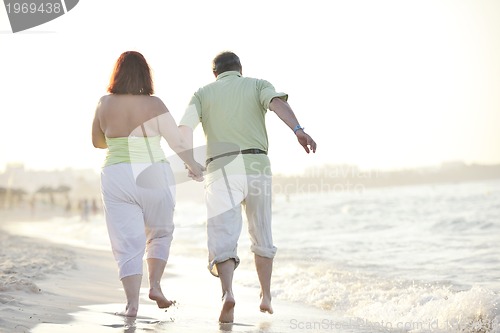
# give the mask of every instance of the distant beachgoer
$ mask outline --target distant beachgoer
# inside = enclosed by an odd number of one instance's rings
[[[29,201],[30,205],[30,209],[31,217],[34,217],[36,210],[36,199],[34,194]]]
[[[97,201],[94,197],[92,200],[92,207],[91,205],[92,210],[92,214],[95,215],[98,213],[98,208]]]
[[[219,321],[223,323],[233,322],[235,301],[232,288],[233,273],[240,261],[237,255],[237,244],[242,228],[241,206],[245,208],[256,268],[261,288],[260,311],[273,313],[270,290],[273,260],[277,249],[273,243],[271,227],[271,177],[270,162],[267,156],[268,142],[265,120],[267,109],[274,111],[278,116],[294,133],[298,142],[307,152],[316,151],[316,144],[300,125],[287,100],[287,94],[276,92],[272,84],[265,80],[243,77],[241,64],[238,56],[231,52],[222,52],[213,59],[213,71],[216,81],[200,88],[192,97],[188,107],[180,123],[180,129],[186,141],[193,145],[193,129],[201,122],[207,141],[207,172],[205,184],[208,217],[207,226],[209,261],[209,271],[220,278],[223,303]]]
[[[71,205],[71,201],[68,197],[66,203],[65,207],[65,211],[66,215],[69,215],[71,211],[72,207]]]
[[[149,299],[156,301],[159,308],[167,308],[174,303],[163,295],[160,283],[168,258],[174,229],[173,216],[175,201],[175,185],[172,171],[160,144],[162,137],[166,140],[170,148],[175,151],[186,164],[190,172],[196,180],[203,180],[203,167],[194,160],[192,151],[187,151],[188,146],[182,141],[176,122],[161,99],[154,95],[153,83],[149,65],[141,53],[132,50],[121,54],[115,64],[108,89],[109,94],[101,97],[97,106],[92,128],[92,141],[96,148],[109,149],[101,173],[101,184],[104,212],[113,253],[118,265],[120,278],[124,288],[127,301],[126,310],[118,314],[130,317],[136,316],[139,308],[139,297],[143,271],[143,256],[146,251],[149,280]]]
[[[87,221],[89,220],[90,206],[88,199],[82,199],[80,202],[81,216],[81,220],[83,221]]]

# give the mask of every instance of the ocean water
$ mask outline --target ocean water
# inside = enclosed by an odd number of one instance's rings
[[[330,312],[337,322],[326,320],[319,323],[290,323],[298,329],[316,329],[320,331],[359,326],[370,331],[427,332],[500,332],[500,180],[482,182],[394,187],[323,193],[304,193],[288,197],[276,196],[273,208],[273,229],[275,243],[278,249],[273,276],[273,289],[274,297],[324,309]],[[178,220],[177,244],[186,243],[185,253],[205,255],[204,219],[198,215],[204,213],[204,208],[189,206]],[[239,246],[242,263],[234,279],[258,289],[247,235],[242,233]]]
[[[347,193],[332,193],[325,195],[305,194],[274,205],[275,242],[280,249],[273,282],[276,296],[327,309],[353,323],[370,327],[375,331],[388,329],[413,332],[500,332],[500,181],[384,188]]]
[[[274,266],[272,290],[274,298],[300,303],[306,312],[308,307],[322,308],[330,316],[319,322],[302,322],[290,321],[290,328],[299,331],[339,331],[358,328],[365,331],[378,332],[500,332],[500,180],[491,181],[394,187],[323,193],[302,193],[288,197],[275,195],[273,222],[274,239],[278,250]],[[24,228],[26,232],[73,245],[109,250],[109,243],[102,214],[84,222],[79,217],[54,219],[46,222],[17,224],[16,228],[18,232]],[[202,203],[182,200],[177,202],[175,218],[176,228],[171,252],[172,256],[206,257],[205,208]],[[248,237],[244,231],[240,239],[239,252],[242,261],[235,274],[235,282],[245,286],[258,288]]]

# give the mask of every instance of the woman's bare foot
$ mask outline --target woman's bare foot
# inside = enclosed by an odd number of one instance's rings
[[[136,317],[138,312],[138,306],[132,306],[128,304],[127,303],[125,311],[123,311],[115,313],[117,315],[127,317]]]
[[[235,300],[233,294],[229,292],[225,292],[222,299],[223,303],[222,309],[220,314],[219,321],[221,323],[232,323],[234,320],[234,314]]]
[[[271,296],[263,296],[262,292],[260,296],[261,298],[260,311],[264,313],[266,312],[270,314],[273,314],[273,310],[271,304]]]
[[[169,307],[176,302],[172,301],[171,301],[167,299],[166,298],[163,294],[161,288],[157,287],[159,288],[150,288],[149,294],[149,298],[157,303],[158,307],[163,309]]]

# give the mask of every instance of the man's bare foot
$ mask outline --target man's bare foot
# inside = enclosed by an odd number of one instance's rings
[[[138,310],[138,306],[132,306],[128,304],[127,305],[125,311],[123,311],[115,313],[117,315],[127,317],[136,317],[137,315]]]
[[[162,308],[167,308],[176,302],[166,299],[161,290],[161,288],[151,288],[149,292],[149,298],[157,303],[158,307],[164,309]]]
[[[271,297],[269,296],[263,296],[261,292],[261,298],[260,311],[264,313],[266,312],[270,314],[273,314],[273,310],[271,304]]]
[[[219,321],[221,323],[232,323],[234,320],[234,314],[235,300],[233,294],[229,292],[225,292],[222,299],[223,303],[222,309],[220,314]]]

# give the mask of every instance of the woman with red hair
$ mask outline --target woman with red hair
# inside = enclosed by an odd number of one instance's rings
[[[137,315],[139,304],[139,296],[143,270],[143,258],[146,253],[150,288],[148,297],[156,302],[160,308],[167,308],[173,303],[164,296],[160,285],[160,281],[167,262],[174,229],[173,216],[175,201],[175,184],[172,171],[160,144],[162,137],[166,140],[170,148],[177,153],[185,163],[191,176],[198,181],[202,181],[204,167],[194,160],[192,152],[181,138],[176,122],[161,99],[153,95],[154,91],[150,67],[142,54],[134,51],[128,51],[121,54],[116,62],[108,88],[109,94],[101,97],[97,106],[92,128],[92,139],[94,147],[108,150],[101,174],[101,189],[107,227],[113,253],[118,265],[119,277],[123,285],[127,300],[126,309],[119,314],[133,317]]]

